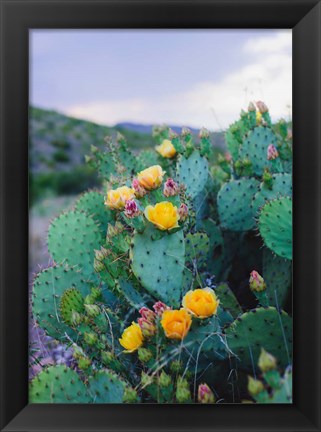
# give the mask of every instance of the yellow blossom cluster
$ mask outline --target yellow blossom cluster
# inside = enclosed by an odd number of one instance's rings
[[[107,196],[105,200],[105,205],[111,209],[121,211],[125,210],[125,214],[128,216],[134,215],[135,216],[139,214],[137,203],[135,203],[134,199],[143,197],[147,192],[158,188],[161,186],[165,173],[159,165],[154,165],[138,173],[136,178],[132,181],[132,187],[123,186],[116,189],[112,189],[107,192]],[[180,209],[179,209],[169,201],[158,202],[155,206],[150,205],[146,206],[144,213],[147,220],[156,226],[159,230],[170,230],[179,227],[178,221],[186,218],[180,216]]]
[[[193,316],[200,319],[208,318],[217,313],[219,302],[214,291],[210,288],[206,287],[207,288],[200,288],[187,292],[184,297],[182,303],[182,308],[178,310],[172,310],[167,307],[162,311],[160,323],[167,338],[181,340],[186,337],[192,324],[192,318]],[[120,344],[125,348],[126,352],[132,352],[138,349],[143,345],[144,339],[143,333],[139,324],[133,322],[131,326],[127,327],[119,340]]]

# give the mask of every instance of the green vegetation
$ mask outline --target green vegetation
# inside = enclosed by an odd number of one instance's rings
[[[47,335],[72,348],[74,365],[70,368],[58,364],[43,369],[30,383],[30,403],[209,403],[222,402],[291,403],[292,327],[291,307],[292,251],[292,139],[284,125],[273,125],[266,106],[261,102],[251,106],[225,133],[230,153],[215,155],[209,133],[203,128],[197,138],[185,127],[179,136],[166,127],[156,128],[152,137],[158,145],[154,156],[144,150],[134,153],[122,134],[105,139],[105,146],[92,145],[86,157],[90,172],[97,171],[102,187],[83,193],[68,210],[51,220],[48,231],[48,250],[54,263],[37,274],[33,283],[32,310],[36,322]],[[146,167],[146,160],[157,163]]]
[[[78,166],[69,172],[63,171],[38,173],[30,176],[30,205],[32,205],[40,199],[47,196],[58,195],[71,195],[79,193],[90,188],[96,187],[99,183],[97,175],[93,170],[86,166]]]

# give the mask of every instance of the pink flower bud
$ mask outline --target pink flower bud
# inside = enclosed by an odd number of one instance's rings
[[[256,104],[258,109],[261,114],[266,113],[264,112],[268,112],[268,108],[265,103],[261,101],[257,101]]]
[[[146,307],[142,307],[139,311],[141,318],[138,319],[138,323],[142,331],[144,337],[150,337],[154,335],[156,331],[156,327],[155,322],[156,314],[150,309]]]
[[[140,211],[137,204],[135,200],[127,200],[125,206],[124,213],[128,218],[132,218],[137,217],[140,213]]]
[[[199,134],[199,138],[209,138],[210,134],[208,130],[207,129],[203,127],[200,131]]]
[[[189,135],[191,135],[191,133],[190,129],[186,128],[188,127],[183,127],[181,133],[182,136],[185,137]]]
[[[140,184],[138,180],[139,179],[133,179],[132,184],[132,188],[134,189],[135,195],[138,198],[142,198],[147,192],[147,190],[143,187]]]
[[[179,187],[177,183],[171,178],[168,178],[165,183],[164,186],[163,193],[165,197],[173,196],[177,195],[179,191]]]
[[[156,327],[154,321],[150,321],[143,317],[138,319],[138,323],[142,331],[143,336],[146,337],[150,337],[154,335],[156,331]]]
[[[186,204],[182,203],[180,206],[178,211],[180,218],[181,221],[185,221],[187,219],[188,215],[188,208]]]
[[[279,154],[276,148],[273,144],[270,144],[268,147],[267,152],[267,156],[268,160],[272,160],[276,159],[279,155]]]
[[[253,102],[250,102],[248,107],[248,111],[251,112],[256,111],[256,108]]]
[[[207,384],[200,384],[198,388],[198,402],[204,404],[215,403],[215,397],[212,391]]]
[[[266,289],[266,285],[264,280],[263,278],[257,271],[253,270],[250,274],[249,285],[250,283],[250,289],[253,291],[260,292],[265,290]]]
[[[178,135],[175,131],[174,131],[171,129],[169,129],[169,140],[171,141],[179,136]]]
[[[224,156],[226,161],[229,162],[231,162],[232,158],[231,153],[229,152],[225,152]]]
[[[139,311],[139,312],[142,317],[143,318],[150,321],[153,321],[155,318],[156,317],[155,312],[154,312],[150,309],[146,307],[142,307]]]
[[[160,301],[157,301],[153,306],[153,308],[157,316],[161,317],[164,311],[171,309],[167,305]]]

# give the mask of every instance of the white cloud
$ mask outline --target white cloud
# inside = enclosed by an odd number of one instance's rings
[[[248,65],[233,71],[218,82],[202,82],[186,92],[163,96],[161,99],[149,98],[120,100],[98,101],[72,106],[65,110],[68,114],[106,124],[113,124],[123,121],[130,121],[142,123],[164,123],[186,125],[197,127],[204,126],[211,130],[224,129],[238,117],[241,108],[246,108],[249,101],[263,100],[269,107],[273,118],[287,117],[291,114],[292,98],[292,58],[291,54],[292,38],[291,31],[281,31],[272,37],[265,37],[249,40],[243,48],[244,54],[250,57]]]
[[[279,31],[275,36],[262,36],[264,37],[250,39],[244,46],[244,52],[251,54],[266,54],[276,52],[282,52],[286,50],[290,51],[292,47],[292,32],[289,30]]]

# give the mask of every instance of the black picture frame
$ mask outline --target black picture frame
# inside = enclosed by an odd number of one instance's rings
[[[321,2],[316,0],[269,0],[155,1],[121,0],[113,1],[87,0],[1,0],[1,250],[1,343],[0,430],[5,431],[146,431],[194,431],[199,430],[228,431],[320,431],[320,201],[320,127],[321,115],[320,104],[321,74],[320,61],[321,39]],[[290,405],[216,405],[212,406],[180,405],[28,405],[28,155],[28,30],[32,28],[293,28],[293,38],[294,218],[294,403]]]

